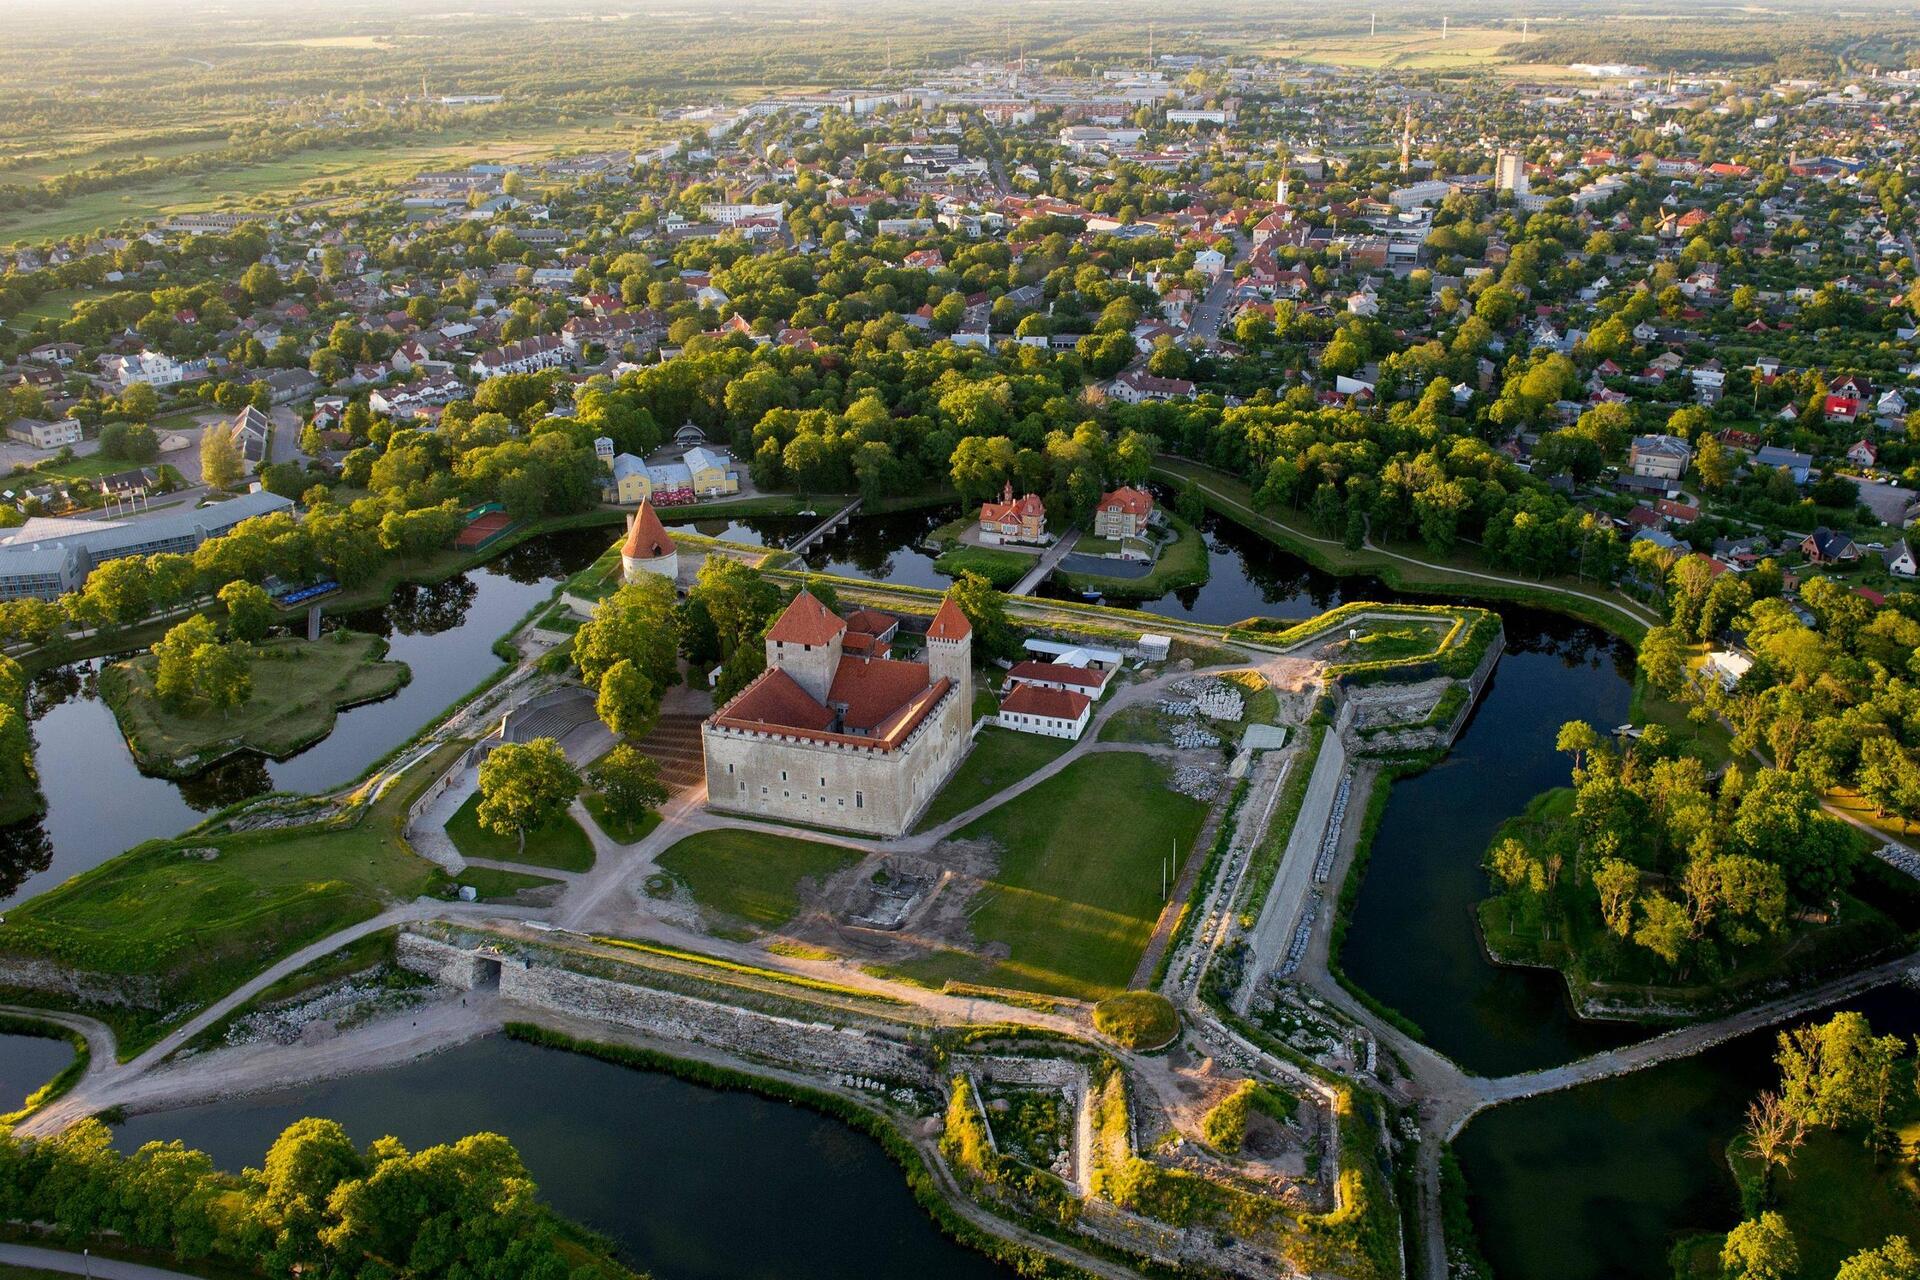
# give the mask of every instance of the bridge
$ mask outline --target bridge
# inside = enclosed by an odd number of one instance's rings
[[[834,529],[851,518],[862,505],[862,499],[856,498],[806,534],[800,539],[785,549],[799,555]]]
[[[1060,563],[1078,541],[1081,532],[1076,529],[1069,531],[1043,552],[1036,564],[1011,590],[1010,595],[1031,595]]]

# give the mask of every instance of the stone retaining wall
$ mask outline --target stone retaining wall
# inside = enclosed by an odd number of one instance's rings
[[[640,1031],[659,1038],[699,1044],[786,1067],[855,1074],[930,1085],[935,1081],[929,1061],[916,1046],[881,1034],[725,1005],[643,986],[577,973],[558,965],[493,954],[483,947],[472,951],[404,932],[396,948],[400,966],[461,990],[492,982],[496,963],[500,997],[516,1003]]]

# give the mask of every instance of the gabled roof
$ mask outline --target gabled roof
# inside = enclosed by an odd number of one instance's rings
[[[1020,684],[1000,702],[1000,714],[1014,713],[1070,721],[1077,721],[1090,704],[1090,699],[1084,694],[1075,691],[1055,689],[1031,684]]]
[[[1097,508],[1104,511],[1121,511],[1140,518],[1150,515],[1154,507],[1154,501],[1150,495],[1136,488],[1124,486],[1114,490],[1103,496]]]
[[[676,547],[671,537],[659,520],[650,502],[643,501],[632,522],[628,537],[622,548],[623,558],[639,560],[657,559],[675,553]]]
[[[803,587],[767,635],[778,644],[825,645],[830,643],[845,630],[846,623]]]
[[[869,732],[877,729],[931,686],[927,664],[886,659],[847,659],[842,661],[834,677],[828,696],[828,703],[844,707],[843,721],[848,731]]]

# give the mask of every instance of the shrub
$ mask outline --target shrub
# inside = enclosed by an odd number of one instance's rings
[[[1178,1015],[1171,1002],[1159,994],[1148,991],[1130,991],[1111,997],[1095,1006],[1093,1017],[1096,1028],[1129,1049],[1151,1049],[1163,1047],[1177,1035],[1179,1028]]]

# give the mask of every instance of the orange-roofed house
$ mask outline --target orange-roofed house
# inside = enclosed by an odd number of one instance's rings
[[[1000,702],[996,717],[998,725],[1017,731],[1078,741],[1089,722],[1092,700],[1084,693],[1022,682]]]
[[[1016,499],[1010,481],[1005,485],[1001,501],[983,503],[980,515],[980,541],[988,544],[1011,543],[1043,544],[1047,541],[1045,505],[1037,495],[1027,494]]]
[[[766,633],[766,671],[704,722],[702,731],[709,806],[780,821],[805,822],[881,836],[905,834],[958,766],[971,740],[973,686],[971,626],[957,606],[945,601],[925,632],[925,661],[903,661],[887,656],[898,622],[890,616],[863,609],[844,619],[803,589]]]
[[[1101,498],[1094,511],[1093,532],[1096,537],[1117,539],[1139,537],[1145,533],[1154,511],[1154,501],[1150,494],[1129,486],[1123,486],[1108,493]]]
[[[636,581],[644,574],[655,574],[676,581],[679,569],[676,545],[649,502],[644,500],[629,523],[628,536],[621,549],[623,580],[630,583]]]

